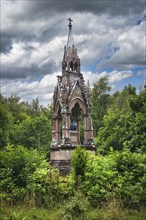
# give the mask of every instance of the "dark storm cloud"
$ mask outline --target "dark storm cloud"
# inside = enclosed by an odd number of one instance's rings
[[[33,18],[40,18],[48,15],[48,13],[52,13],[57,12],[61,13],[64,12],[75,12],[73,11],[79,12],[83,12],[102,13],[107,13],[113,15],[111,16],[118,15],[126,15],[130,13],[137,14],[141,12],[142,11],[145,4],[145,0],[144,1],[138,0],[98,0],[94,1],[90,0],[79,0],[81,1],[75,0],[74,0],[55,1],[55,0],[50,1],[50,0],[46,1],[34,0],[36,1],[30,0],[32,1],[25,1],[25,7],[27,16],[25,18],[29,18],[30,15]]]
[[[146,16],[145,14],[142,18],[137,21],[137,25],[140,25],[142,23],[140,22],[146,21]]]
[[[142,12],[144,6],[144,2],[139,0],[109,0],[103,1],[99,0],[95,1],[86,1],[82,0],[78,1],[77,0],[51,1],[50,0],[46,1],[37,0],[33,1],[33,0],[29,1],[27,0],[21,1],[7,1],[14,6],[16,3],[16,7],[15,13],[10,13],[9,17],[14,25],[5,30],[5,32],[2,31],[1,36],[1,45],[0,52],[7,53],[11,48],[12,39],[20,40],[24,41],[32,38],[36,40],[41,41],[51,39],[55,34],[56,36],[60,30],[61,33],[61,25],[65,24],[62,18],[63,13],[76,12],[90,12],[96,14],[107,14],[111,16],[111,17],[116,16],[126,15],[133,14],[138,14]],[[26,29],[25,24],[28,24],[29,29],[29,23],[34,21],[38,23],[45,20],[48,20],[48,31],[46,28],[42,34],[41,38],[37,39],[37,35],[36,37],[35,34],[28,34]],[[17,6],[18,2],[23,9],[23,11]],[[51,17],[54,17],[53,21],[49,24]],[[19,22],[22,24],[18,27]],[[5,5],[5,2],[1,3]],[[1,12],[4,13],[6,12]]]
[[[51,74],[54,70],[56,68],[56,64],[53,60],[49,60],[49,61],[40,67],[37,66],[39,65],[34,64],[29,67],[21,67],[13,66],[13,67],[10,65],[5,66],[1,66],[1,78],[6,79],[16,79],[20,78],[21,79],[29,77],[37,78],[38,77],[43,77],[44,75]]]
[[[6,55],[11,52],[14,43],[23,43],[27,45],[22,48],[31,56],[32,51],[36,49],[32,46],[26,44],[29,42],[37,42],[43,44],[50,41],[56,36],[63,36],[67,34],[67,21],[68,15],[75,16],[74,12],[87,13],[98,15],[107,14],[111,23],[113,18],[118,20],[120,16],[136,15],[142,13],[144,6],[144,2],[137,0],[106,0],[94,1],[90,0],[86,1],[82,0],[79,1],[75,0],[68,0],[60,1],[50,0],[46,1],[40,0],[30,1],[26,0],[20,1],[12,1],[8,0],[9,7],[14,6],[12,10],[10,8],[9,12],[1,11],[4,15],[6,12],[6,18],[8,18],[8,27],[4,20],[2,21],[2,25],[5,29],[1,31],[1,43],[0,52]],[[9,63],[1,68],[1,77],[4,78],[14,79],[15,78],[24,78],[28,76],[35,76],[44,75],[52,72],[56,70],[56,66],[55,61],[49,61],[45,64],[40,67],[36,59],[36,64],[29,67],[26,61],[25,67],[20,67],[16,65],[10,65]],[[90,31],[89,26],[91,22],[89,19],[88,23],[77,23],[76,28],[77,34],[85,34]],[[112,24],[112,28],[118,29],[119,22]],[[83,48],[86,42],[88,43],[86,38],[80,43]],[[107,29],[102,32],[99,33],[105,34],[108,30]],[[97,27],[95,26],[96,33],[98,33]],[[43,23],[45,23],[45,26],[40,27]],[[1,3],[5,5],[5,2]],[[35,23],[35,29],[33,24]],[[125,23],[122,24],[124,27]],[[24,57],[28,55],[26,54]]]
[[[16,29],[15,25],[11,25],[8,29],[6,29],[3,31],[1,31],[0,48],[0,52],[3,53],[8,53],[11,49],[11,47],[14,41],[26,41],[30,40],[35,39],[35,37],[32,33],[32,35],[28,35],[26,32],[25,27],[24,29],[21,25],[21,29],[17,27]],[[16,24],[19,22],[15,22]],[[5,25],[4,23],[3,26]]]
[[[7,36],[1,36],[0,45],[0,52],[5,53],[9,53],[12,48],[12,38],[11,38]]]
[[[7,35],[2,33],[1,35],[0,44],[0,53],[2,53],[6,54],[10,53],[12,48],[13,48],[13,43],[16,42],[22,42],[26,43],[32,41],[39,41],[39,40],[36,36],[32,35],[28,35],[24,36],[25,35],[19,35],[19,33],[16,33],[12,36],[8,35],[10,34]]]
[[[58,21],[53,23],[53,25],[48,28],[44,30],[39,38],[37,38],[38,41],[43,42],[47,42],[54,38],[54,36],[59,36],[63,35],[63,33],[62,26],[66,27],[66,19],[63,20],[65,21],[59,21],[61,22],[59,23]],[[63,22],[64,22],[64,26],[63,23]],[[67,32],[67,29],[66,30]]]

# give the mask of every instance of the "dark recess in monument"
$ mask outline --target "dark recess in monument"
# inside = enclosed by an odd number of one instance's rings
[[[78,55],[77,50],[74,44],[72,29],[72,21],[69,17],[69,30],[67,44],[64,49],[64,54],[62,64],[62,76],[57,76],[58,80],[57,85],[54,90],[53,102],[52,131],[52,138],[50,158],[51,164],[55,167],[59,168],[60,174],[64,175],[68,174],[70,170],[70,166],[71,156],[75,148],[80,145],[91,152],[95,153],[95,146],[93,140],[93,130],[91,114],[90,107],[90,86],[85,86],[83,74],[80,71],[80,59]],[[83,133],[81,130],[81,125],[83,125]]]

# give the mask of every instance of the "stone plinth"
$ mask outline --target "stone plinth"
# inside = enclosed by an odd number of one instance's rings
[[[61,175],[65,175],[69,174],[70,170],[71,157],[72,157],[74,150],[76,147],[76,145],[71,145],[69,146],[65,145],[61,145],[58,147],[53,148],[55,147],[53,147],[51,151],[50,156],[51,165],[52,165],[57,168],[59,169]],[[95,155],[95,146],[94,146],[87,144],[85,145],[87,146],[82,145],[82,147],[91,153],[94,153]]]
[[[54,90],[53,101],[52,129],[52,142],[51,146],[50,158],[51,164],[55,167],[59,168],[61,174],[67,174],[70,170],[70,166],[71,156],[75,148],[79,145],[81,145],[81,138],[82,140],[82,146],[87,150],[95,154],[95,146],[93,142],[93,130],[91,113],[90,106],[91,106],[90,99],[91,96],[89,82],[87,86],[84,83],[84,79],[83,75],[80,71],[80,59],[78,55],[77,49],[75,45],[71,43],[72,30],[72,26],[73,25],[69,24],[69,30],[67,46],[64,49],[64,53],[62,63],[62,75],[56,77],[58,78],[57,85]]]

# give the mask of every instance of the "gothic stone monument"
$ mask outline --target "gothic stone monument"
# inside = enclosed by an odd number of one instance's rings
[[[69,17],[69,31],[67,45],[64,49],[64,54],[62,64],[62,76],[57,76],[58,78],[57,86],[55,87],[53,99],[53,117],[52,138],[51,151],[50,156],[51,164],[59,169],[61,174],[65,174],[69,173],[70,169],[70,162],[72,153],[75,148],[79,145],[92,152],[95,152],[95,146],[93,142],[93,133],[92,120],[90,110],[90,91],[89,84],[85,87],[83,75],[80,71],[80,59],[79,59],[76,47],[75,48],[72,32],[72,21]],[[82,129],[82,135],[80,134]]]

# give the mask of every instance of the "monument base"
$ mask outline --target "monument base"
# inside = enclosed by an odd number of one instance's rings
[[[50,155],[50,159],[51,165],[59,169],[60,173],[60,175],[66,175],[70,173],[71,167],[71,158],[75,149],[78,146],[76,145],[69,145],[71,146],[65,145],[58,145],[60,146],[52,147]],[[80,146],[82,147],[86,150],[90,152],[95,154],[95,150],[96,150],[95,146],[88,143],[84,144]]]
[[[65,176],[69,174],[70,173],[71,165],[70,167],[71,160],[66,161],[68,160],[52,160],[51,163],[52,166],[59,169],[59,172],[61,176]]]

